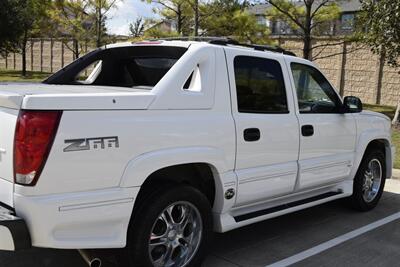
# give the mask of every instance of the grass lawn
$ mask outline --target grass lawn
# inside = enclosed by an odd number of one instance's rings
[[[21,75],[21,71],[11,70],[0,69],[0,82],[38,82],[42,81],[50,75],[50,73],[39,72],[33,71],[28,71],[26,77],[22,77]]]
[[[396,148],[396,157],[394,161],[394,168],[399,169],[400,169],[400,154],[399,156],[400,150],[400,130],[398,129],[393,129],[392,132],[392,142],[395,146]]]
[[[391,118],[392,120],[395,114],[396,108],[397,107],[391,106],[375,105],[367,104],[363,104],[363,108],[367,110],[369,110],[382,113],[386,115]]]

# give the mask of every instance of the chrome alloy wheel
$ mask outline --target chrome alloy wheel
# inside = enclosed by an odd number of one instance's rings
[[[196,253],[201,242],[203,228],[201,216],[199,211],[195,206],[188,202],[184,201],[180,201],[172,204],[162,211],[154,223],[151,231],[151,235],[149,241],[149,256],[154,267],[184,267],[189,263]]]
[[[364,173],[364,179],[362,193],[363,191],[363,198],[366,202],[370,203],[371,202],[375,199],[379,192],[382,180],[382,167],[380,161],[377,159],[372,159],[368,164],[367,168]]]

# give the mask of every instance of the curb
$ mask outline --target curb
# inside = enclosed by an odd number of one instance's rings
[[[393,167],[392,174],[392,178],[395,179],[400,179],[400,169],[394,169]]]

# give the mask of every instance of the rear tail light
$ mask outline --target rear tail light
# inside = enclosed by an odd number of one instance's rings
[[[60,111],[32,111],[22,110],[19,114],[17,121],[14,144],[14,177],[15,183],[23,185],[32,186],[36,184],[45,163],[55,137],[62,112]]]

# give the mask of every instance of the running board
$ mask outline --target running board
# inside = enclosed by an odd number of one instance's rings
[[[312,197],[305,199],[300,200],[277,206],[245,214],[233,217],[235,218],[233,219],[237,222],[245,221],[254,218],[281,211],[291,208],[303,205],[309,203],[332,197],[337,195],[344,194],[343,192],[328,192],[323,194],[322,194]]]

